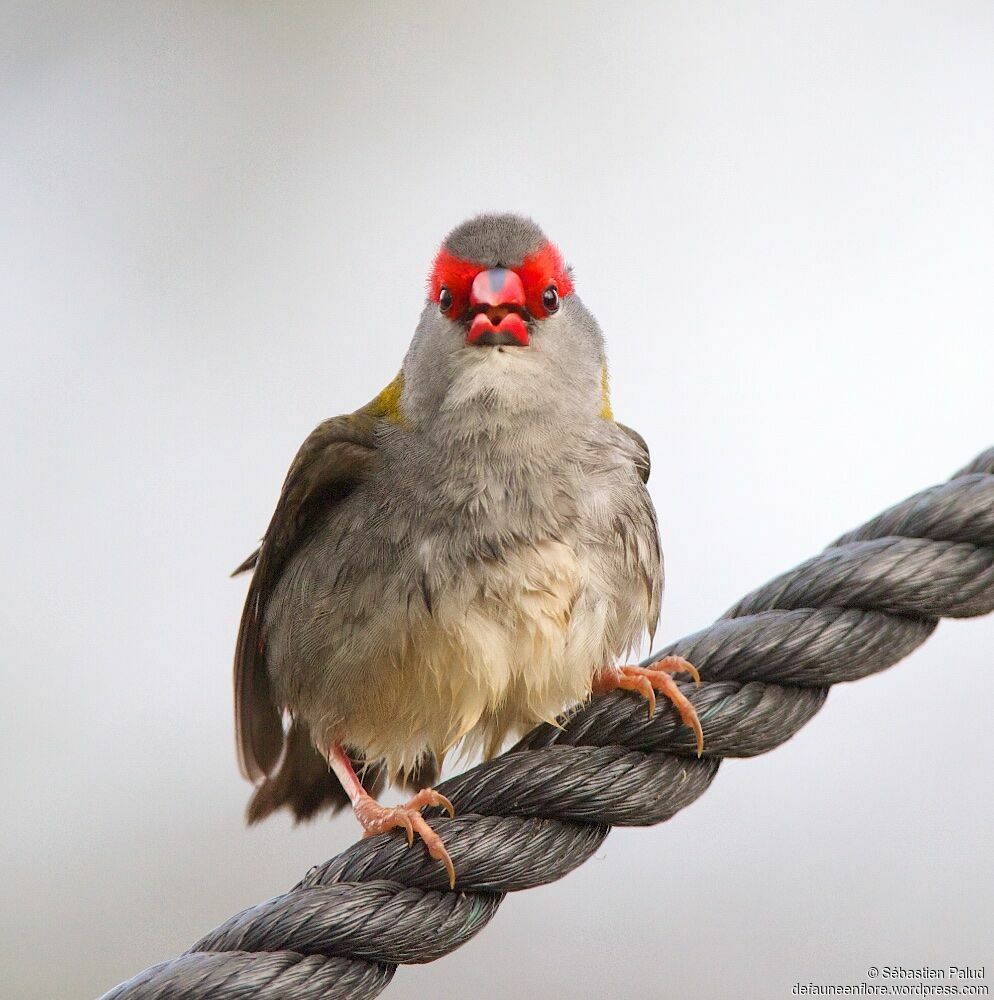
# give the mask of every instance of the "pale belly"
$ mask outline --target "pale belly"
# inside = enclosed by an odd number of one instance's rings
[[[440,758],[461,741],[468,753],[481,748],[487,756],[497,752],[507,736],[523,732],[541,721],[554,721],[561,712],[588,697],[594,673],[620,651],[609,649],[608,634],[618,634],[608,621],[612,612],[586,561],[563,542],[546,541],[506,554],[500,562],[483,561],[465,571],[445,589],[433,595],[431,611],[400,632],[402,637],[386,657],[362,671],[368,679],[362,699],[354,702],[325,739],[338,739],[358,749],[368,761],[383,760],[392,773],[410,770],[427,751]]]

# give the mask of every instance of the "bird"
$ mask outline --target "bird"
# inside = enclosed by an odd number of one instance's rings
[[[442,838],[420,811],[431,805],[455,814],[451,801],[430,787],[445,756],[455,748],[489,757],[541,721],[554,723],[596,693],[622,688],[645,697],[651,718],[657,691],[666,696],[703,749],[703,732],[695,710],[672,677],[683,671],[699,684],[699,674],[688,661],[672,655],[646,667],[618,664],[657,628],[664,582],[656,514],[647,487],[651,459],[643,437],[613,417],[604,337],[575,290],[573,271],[534,220],[511,213],[485,213],[461,223],[446,236],[431,265],[425,304],[399,374],[370,402],[350,414],[325,420],[307,437],[293,461],[260,546],[233,573],[252,572],[236,643],[234,674],[236,744],[241,773],[256,786],[246,812],[250,824],[284,807],[299,820],[350,804],[366,836],[399,828],[444,865],[454,889],[457,873]],[[403,806],[382,806],[377,796],[388,781],[421,789]]]

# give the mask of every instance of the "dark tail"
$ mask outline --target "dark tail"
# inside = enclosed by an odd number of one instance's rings
[[[308,820],[321,810],[329,808],[335,813],[350,803],[348,797],[328,763],[313,746],[307,725],[295,720],[287,733],[285,751],[278,770],[258,786],[247,807],[247,822],[252,825],[281,808],[289,808],[297,821]],[[367,768],[362,775],[363,785],[375,798],[384,782],[380,768]]]

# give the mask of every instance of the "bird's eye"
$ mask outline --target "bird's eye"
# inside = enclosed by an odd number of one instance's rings
[[[560,299],[559,294],[555,286],[550,286],[543,292],[542,301],[543,305],[548,314],[552,314],[558,311],[560,304]]]
[[[442,287],[439,294],[439,308],[442,313],[447,313],[453,304],[453,298],[451,293],[446,287]]]

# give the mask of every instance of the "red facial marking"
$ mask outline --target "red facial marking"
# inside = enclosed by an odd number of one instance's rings
[[[429,295],[433,301],[438,302],[442,287],[447,288],[453,298],[453,304],[446,314],[452,319],[458,319],[468,308],[470,287],[477,274],[484,270],[480,265],[457,258],[443,246],[436,257],[429,280]]]
[[[555,287],[562,299],[573,292],[573,286],[558,249],[552,243],[546,243],[538,251],[528,256],[516,270],[520,276],[526,292],[526,306],[533,317],[542,318],[548,315],[542,301],[543,293],[551,286]]]
[[[514,285],[514,298],[506,299],[500,304],[524,305],[533,318],[542,319],[548,315],[542,301],[543,293],[551,286],[555,287],[560,297],[565,299],[574,289],[558,249],[552,244],[547,242],[508,273],[503,287],[508,288],[507,294],[512,294],[509,286]],[[471,296],[477,277],[483,273],[497,271],[457,257],[443,247],[436,256],[429,280],[429,296],[437,303],[443,287],[452,295],[453,304],[445,313],[451,319],[456,320],[464,316],[471,304]],[[477,291],[478,301],[490,304],[482,285]],[[516,302],[517,288],[523,289],[524,302]],[[512,283],[512,276],[518,279]]]

